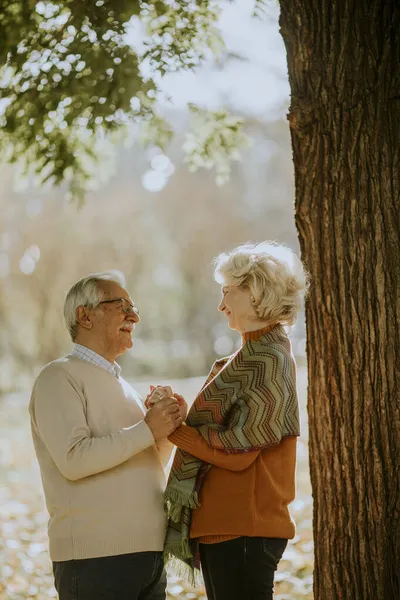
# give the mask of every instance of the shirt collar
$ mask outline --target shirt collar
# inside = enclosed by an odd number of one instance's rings
[[[112,374],[117,378],[118,378],[121,372],[121,367],[116,362],[112,363],[107,360],[103,357],[94,351],[80,344],[74,343],[72,350],[71,355],[96,365],[103,369]]]

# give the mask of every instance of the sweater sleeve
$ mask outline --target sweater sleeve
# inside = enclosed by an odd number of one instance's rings
[[[31,411],[32,424],[46,447],[52,459],[63,476],[68,479],[74,481],[108,470],[122,463],[155,443],[152,433],[143,419],[134,425],[101,437],[93,437],[86,419],[86,408],[81,391],[75,380],[68,372],[61,368],[50,367],[41,372],[35,384],[32,396]]]
[[[185,425],[182,425],[171,434],[168,439],[172,442],[179,448],[185,451],[209,464],[231,471],[241,471],[247,469],[256,459],[261,451],[252,451],[235,454],[228,454],[220,450],[214,449],[210,447],[201,435],[196,428]]]
[[[157,441],[156,444],[157,449],[161,463],[164,469],[167,467],[172,455],[173,449],[174,451],[174,446],[172,442],[170,442],[168,438],[163,438]]]

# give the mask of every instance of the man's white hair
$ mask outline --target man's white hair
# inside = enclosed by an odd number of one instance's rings
[[[86,306],[92,308],[96,307],[103,300],[103,291],[99,288],[98,283],[102,281],[114,282],[123,287],[126,287],[125,275],[120,271],[116,270],[110,270],[102,272],[90,274],[83,278],[73,285],[66,295],[64,303],[64,317],[67,328],[73,341],[75,340],[77,331],[76,309],[80,306]]]

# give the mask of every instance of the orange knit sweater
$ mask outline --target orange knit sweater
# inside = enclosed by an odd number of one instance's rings
[[[286,437],[278,445],[259,451],[252,451],[234,454],[228,454],[210,447],[196,428],[183,425],[174,432],[169,438],[177,447],[212,465],[202,485],[199,498],[200,506],[192,512],[192,519],[190,537],[195,538],[202,543],[215,543],[241,536],[291,538],[295,536],[295,526],[287,506],[294,500],[295,491],[296,437]],[[244,334],[245,339],[258,339],[265,330]]]

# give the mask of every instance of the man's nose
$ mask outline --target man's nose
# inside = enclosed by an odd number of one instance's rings
[[[224,311],[226,307],[223,299],[222,299],[218,307],[218,310],[222,312]]]
[[[132,310],[128,313],[126,313],[126,317],[125,317],[127,320],[132,321],[135,323],[139,322],[140,320],[138,313]]]

